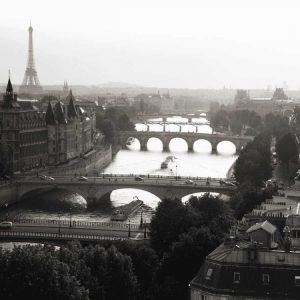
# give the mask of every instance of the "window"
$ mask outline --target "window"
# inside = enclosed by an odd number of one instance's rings
[[[205,279],[208,280],[210,280],[212,276],[213,270],[212,268],[208,268]]]
[[[295,276],[295,284],[296,286],[300,286],[300,276]]]
[[[270,278],[269,274],[263,274],[262,277],[262,281],[263,285],[269,285],[270,282]]]
[[[234,272],[234,283],[240,283],[240,273],[238,272]]]

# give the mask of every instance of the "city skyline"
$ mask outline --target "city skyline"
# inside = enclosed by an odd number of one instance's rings
[[[124,82],[144,86],[197,89],[230,87],[235,88],[264,88],[268,85],[281,87],[286,81],[290,89],[298,90],[300,83],[298,77],[300,65],[297,61],[300,50],[300,41],[294,31],[300,25],[297,17],[298,5],[295,1],[243,1],[229,0],[225,2],[220,0],[206,1],[153,1],[149,3],[142,1],[87,1],[84,6],[79,0],[71,3],[54,1],[48,4],[36,3],[32,0],[25,3],[16,0],[3,4],[4,11],[14,11],[13,23],[10,14],[4,14],[0,21],[0,30],[2,38],[0,53],[3,60],[0,72],[0,82],[6,83],[7,69],[11,70],[14,83],[21,84],[27,57],[27,32],[31,18],[34,31],[34,42],[36,65],[42,85],[61,84],[65,79],[72,85],[95,85],[108,82]]]

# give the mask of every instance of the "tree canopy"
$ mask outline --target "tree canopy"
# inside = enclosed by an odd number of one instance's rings
[[[278,157],[283,163],[287,164],[291,162],[297,163],[299,158],[298,142],[297,141],[295,135],[290,132],[279,138],[276,144],[276,152],[278,156]]]

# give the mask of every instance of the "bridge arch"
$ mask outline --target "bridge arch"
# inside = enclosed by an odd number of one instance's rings
[[[211,153],[213,148],[212,144],[209,140],[203,139],[198,139],[193,142],[193,150],[194,152],[203,153]]]
[[[238,152],[238,147],[236,143],[230,140],[225,140],[218,142],[216,146],[217,153],[228,154],[234,154]]]
[[[124,146],[123,144],[123,148],[126,148],[132,150],[137,150],[141,149],[142,145],[142,141],[140,140],[143,140],[137,137],[130,137],[130,136],[126,139],[125,144]]]
[[[188,141],[184,138],[180,137],[173,137],[169,139],[168,143],[169,144],[165,146],[168,146],[169,151],[180,152],[187,152],[190,148]]]
[[[138,188],[119,188],[112,190],[110,193],[110,200],[114,207],[115,206],[119,206],[125,204],[127,204],[134,200],[138,199],[143,201],[145,205],[146,205],[154,209],[156,208],[158,204],[161,200],[162,199],[155,194],[155,193],[144,190],[146,189]]]
[[[149,150],[154,151],[162,151],[164,147],[163,142],[160,138],[156,137],[151,137],[147,140],[146,144],[146,148]]]
[[[87,202],[85,198],[86,196],[83,192],[83,194],[78,191],[75,192],[74,189],[70,189],[52,186],[53,187],[47,187],[33,188],[33,189],[26,191],[19,197],[19,201],[26,201],[28,207],[32,206],[34,208],[38,209],[40,208],[55,212],[69,212],[71,208],[73,212],[87,208]]]

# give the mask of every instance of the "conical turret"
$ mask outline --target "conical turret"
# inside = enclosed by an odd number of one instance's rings
[[[69,95],[68,94],[67,100],[69,100],[68,109],[67,107],[68,111],[67,109],[68,114],[68,118],[73,118],[77,117],[77,113],[76,108],[74,103],[75,99],[72,93],[72,90],[70,90]]]

